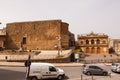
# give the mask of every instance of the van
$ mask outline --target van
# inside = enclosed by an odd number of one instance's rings
[[[44,79],[48,79],[55,78],[59,80],[63,79],[65,75],[64,71],[62,69],[58,68],[56,68],[53,64],[47,63],[31,63],[30,69],[29,72],[29,78],[27,79],[32,80]],[[27,73],[28,75],[28,70]]]

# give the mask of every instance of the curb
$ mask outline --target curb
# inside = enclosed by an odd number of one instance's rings
[[[78,67],[83,66],[83,63],[52,63],[54,66],[59,67]],[[15,67],[25,67],[24,64],[25,63],[13,62],[0,62],[0,66]]]
[[[54,66],[59,67],[80,67],[84,65],[83,63],[52,63]],[[14,67],[25,67],[23,62],[0,62],[0,66]],[[111,66],[111,63],[96,63],[99,64],[103,64],[107,66]]]

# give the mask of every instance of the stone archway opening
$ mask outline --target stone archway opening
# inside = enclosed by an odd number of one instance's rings
[[[100,52],[100,47],[97,47],[97,54],[101,53]]]
[[[89,51],[89,47],[86,48],[86,53],[89,53],[90,49]]]
[[[95,48],[93,46],[91,49],[91,53],[95,53]]]

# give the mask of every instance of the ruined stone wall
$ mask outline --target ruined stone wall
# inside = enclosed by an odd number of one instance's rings
[[[68,24],[66,23],[62,23],[61,32],[61,44],[63,48],[68,48],[69,44],[69,37]]]
[[[62,45],[65,45],[65,49],[66,48],[70,47],[67,45],[69,44],[68,41],[68,24],[61,22],[61,20],[49,20],[47,21],[42,21],[26,22],[10,23],[7,24],[6,31],[6,48],[9,49],[20,49],[21,47],[26,50],[51,50],[55,49],[55,44],[58,44],[58,40],[55,38],[59,35],[63,38],[61,40]]]
[[[6,44],[4,43],[5,41],[5,36],[1,36],[0,34],[0,49],[6,47],[4,45]]]

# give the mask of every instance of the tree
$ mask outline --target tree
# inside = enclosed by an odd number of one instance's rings
[[[115,51],[113,47],[111,47],[110,46],[109,51],[110,54],[115,53]]]

